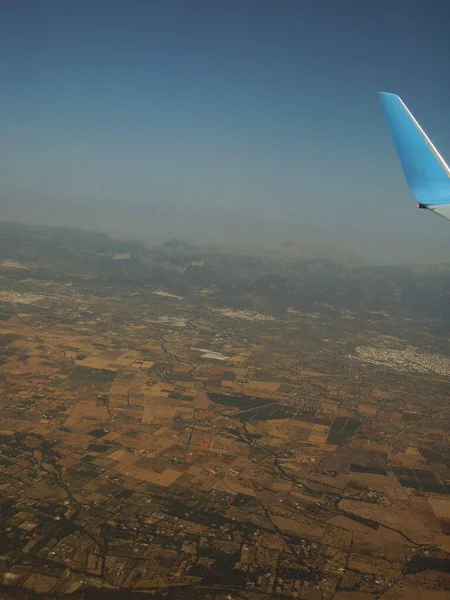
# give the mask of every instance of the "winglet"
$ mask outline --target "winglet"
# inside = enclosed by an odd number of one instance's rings
[[[444,160],[417,121],[399,96],[391,93],[379,92],[381,102],[409,188],[420,204],[435,211],[434,206],[448,204],[450,203],[450,170]]]

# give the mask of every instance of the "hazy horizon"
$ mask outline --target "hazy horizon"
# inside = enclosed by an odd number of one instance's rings
[[[413,266],[446,264],[450,263],[450,257],[446,260],[443,246],[436,244],[431,248],[424,247],[424,255],[415,260],[413,255],[408,255],[406,247],[403,253],[404,260],[394,260],[393,256],[399,256],[402,250],[397,245],[409,242],[406,238],[389,239],[387,236],[380,245],[380,238],[349,231],[344,237],[333,236],[333,232],[318,228],[303,232],[297,231],[290,237],[277,237],[272,224],[266,224],[266,236],[264,240],[260,234],[265,231],[262,224],[256,224],[256,236],[249,234],[244,238],[242,231],[246,229],[251,232],[249,223],[236,222],[243,230],[233,231],[230,236],[222,235],[214,229],[209,230],[210,235],[196,236],[185,223],[180,230],[183,235],[178,235],[177,227],[164,229],[156,225],[148,231],[140,235],[136,232],[139,227],[132,227],[129,233],[118,224],[117,228],[100,226],[77,225],[73,222],[60,224],[36,222],[14,219],[2,221],[11,225],[77,229],[92,233],[105,233],[116,239],[127,241],[139,241],[144,243],[159,244],[175,239],[195,245],[204,246],[230,247],[245,252],[245,250],[277,251],[282,249],[283,245],[295,245],[294,251],[300,251],[299,258],[307,258],[309,254],[314,257],[330,259],[336,258],[336,262],[345,263],[349,266]],[[283,234],[287,235],[287,229],[283,225]],[[233,223],[225,223],[228,227],[233,227]],[[416,243],[426,242],[425,237]]]
[[[330,244],[377,264],[424,264],[448,262],[450,255],[450,223],[418,209],[407,188],[376,94],[378,90],[399,93],[444,156],[450,157],[450,86],[446,77],[450,7],[437,0],[400,0],[396,2],[312,1],[185,2],[93,1],[87,3],[25,0],[0,6],[3,28],[0,44],[3,91],[0,100],[2,135],[0,146],[0,220],[32,224],[79,227],[147,241],[163,241],[174,237],[193,242],[275,247],[284,242]]]

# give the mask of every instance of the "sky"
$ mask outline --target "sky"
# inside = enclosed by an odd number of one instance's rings
[[[334,244],[381,264],[450,262],[450,223],[419,209],[407,189],[377,96],[378,91],[398,92],[443,155],[450,160],[449,2],[434,0],[0,0],[0,219],[33,224],[75,226],[157,242],[174,237],[200,242],[276,246],[285,241]]]

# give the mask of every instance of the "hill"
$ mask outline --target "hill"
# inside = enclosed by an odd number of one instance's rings
[[[31,227],[0,222],[0,254],[4,260],[15,261],[25,268],[15,270],[8,266],[8,275],[64,280],[88,279],[92,282],[120,281],[139,290],[144,286],[163,288],[171,293],[218,305],[282,315],[291,310],[306,312],[341,311],[390,313],[416,319],[425,318],[438,319],[450,325],[450,265],[423,267],[406,266],[388,267],[363,266],[356,264],[352,267],[342,265],[342,255],[335,261],[317,257],[303,258],[291,244],[274,251],[194,245],[180,240],[170,240],[166,243],[150,245],[137,241],[116,239],[106,234],[63,228]],[[358,263],[357,257],[353,257],[353,262]]]

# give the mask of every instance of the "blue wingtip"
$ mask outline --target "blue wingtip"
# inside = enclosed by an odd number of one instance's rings
[[[446,165],[421,128],[418,123],[399,96],[385,92],[379,92],[380,99],[407,182],[413,194],[419,202],[426,205],[432,203],[443,203],[449,201],[450,181],[446,171]]]
[[[394,103],[402,103],[401,97],[393,93],[387,92],[378,92],[378,94],[379,98],[384,110],[388,110],[388,108],[389,104]]]

